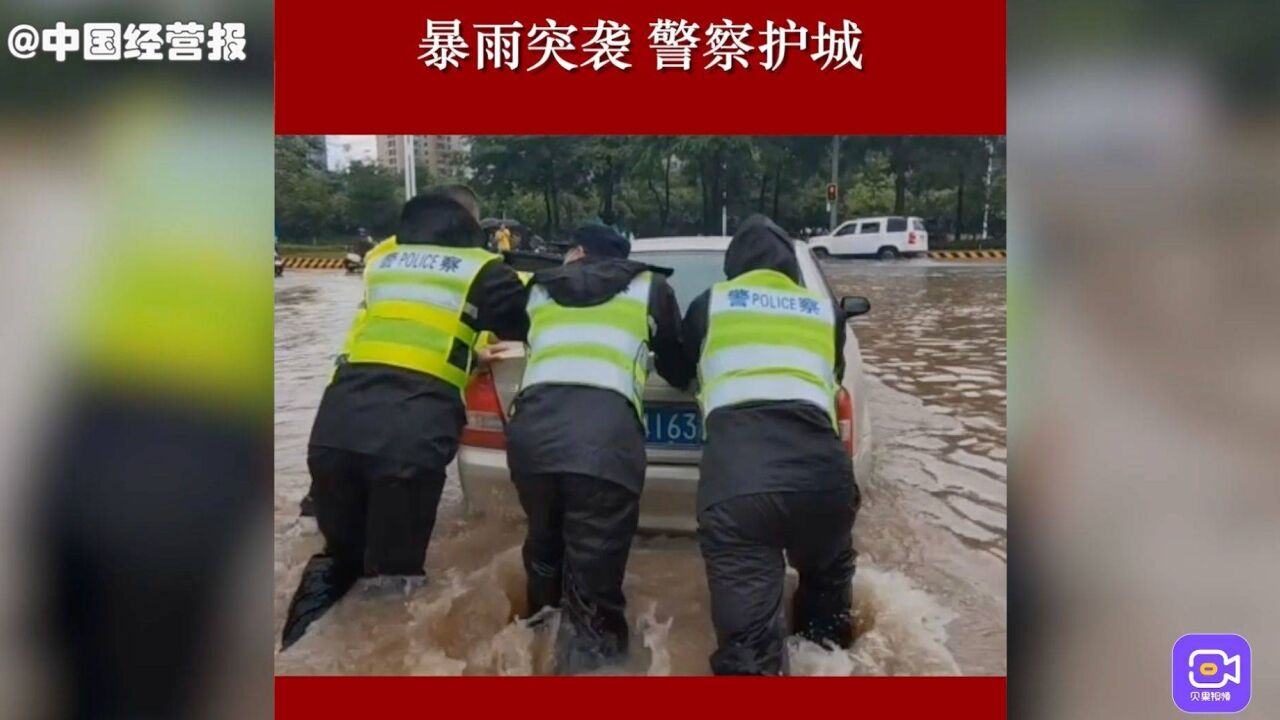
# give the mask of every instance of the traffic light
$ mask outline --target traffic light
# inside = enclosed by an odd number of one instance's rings
[[[832,203],[836,201],[838,192],[837,184],[833,183],[829,183],[827,187],[827,199],[828,203]]]

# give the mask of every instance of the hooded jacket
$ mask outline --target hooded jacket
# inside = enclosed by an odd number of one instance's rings
[[[731,497],[767,492],[830,491],[851,487],[852,462],[833,429],[829,417],[813,404],[800,401],[759,401],[717,409],[706,420],[708,441],[703,451],[698,497],[698,511]],[[752,270],[775,269],[799,284],[802,277],[792,242],[781,228],[762,216],[754,216],[745,222],[727,248],[724,264],[725,276],[730,280]],[[708,331],[710,288],[690,303],[682,328],[683,346],[690,365],[696,369]],[[844,369],[845,316],[836,304],[835,315],[836,381],[842,380]]]
[[[417,465],[444,468],[456,455],[465,418],[465,408],[458,390],[446,382],[426,374],[387,365],[369,363],[347,364],[339,357],[339,368],[324,394],[310,435],[310,444],[400,460]],[[513,268],[497,259],[482,267],[465,300],[478,309],[473,325],[477,331],[490,331],[503,340],[524,341],[529,328],[525,308],[528,292]]]
[[[642,491],[646,462],[644,429],[629,402],[616,392],[596,387],[544,383],[529,387],[517,397],[507,429],[509,467],[522,475],[571,474],[592,476],[615,482],[638,494]],[[652,267],[632,260],[586,256],[580,261],[536,272],[531,283],[542,285],[554,301],[565,307],[588,307],[604,303],[626,289],[634,277]],[[688,385],[694,369],[687,362],[680,343],[680,313],[674,293],[661,272],[654,272],[648,303],[650,347],[655,357],[655,370],[675,388]]]

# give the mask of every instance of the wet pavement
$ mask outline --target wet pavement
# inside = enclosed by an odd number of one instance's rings
[[[875,467],[872,478],[859,478],[865,500],[853,534],[860,564],[854,582],[854,608],[858,638],[850,651],[832,651],[794,640],[791,645],[793,674],[1004,674],[1006,670],[1006,527],[1005,268],[1003,263],[917,261],[831,261],[823,265],[835,293],[867,295],[873,312],[851,323],[861,344],[870,395]],[[427,561],[428,585],[415,588],[363,581],[288,651],[275,656],[280,674],[537,674],[550,672],[554,621],[535,630],[514,619],[523,602],[523,572],[519,561],[524,522],[517,507],[502,516],[467,517],[455,470],[451,468]],[[305,561],[323,544],[312,520],[298,517],[298,502],[307,490],[306,442],[314,412],[361,292],[360,278],[330,271],[296,271],[276,280],[275,395],[275,627],[277,636]],[[625,584],[632,630],[632,653],[624,672],[634,674],[705,674],[714,644],[702,561],[692,537],[642,536],[634,544]]]

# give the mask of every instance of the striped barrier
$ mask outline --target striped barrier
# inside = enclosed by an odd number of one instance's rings
[[[294,269],[342,269],[344,266],[344,258],[296,256],[287,256],[283,258],[285,268]]]
[[[928,252],[928,258],[938,260],[986,260],[1007,259],[1007,252],[1003,250],[936,250]],[[285,256],[284,261],[284,267],[291,269],[342,269],[344,265],[344,258],[296,256]]]
[[[928,257],[932,259],[943,260],[972,260],[995,259],[1006,259],[1008,253],[1004,250],[937,250],[939,251],[928,251]]]

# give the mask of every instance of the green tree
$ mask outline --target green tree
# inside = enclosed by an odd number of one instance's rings
[[[898,176],[892,170],[892,161],[889,153],[881,151],[873,151],[868,153],[847,177],[847,190],[843,193],[845,206],[851,216],[859,216],[889,214],[902,214],[906,205],[905,190],[900,200],[897,185]]]
[[[746,189],[751,186],[751,178],[757,174],[752,142],[750,138],[734,136],[690,136],[679,139],[676,151],[684,161],[683,168],[686,178],[695,184],[701,197],[699,227],[700,232],[710,235],[720,233],[722,206],[726,206],[734,217],[739,217],[751,208]]]
[[[600,220],[649,236],[685,232],[712,234],[720,232],[722,206],[727,208],[730,230],[750,212],[765,212],[785,227],[797,229],[827,224],[825,187],[829,179],[831,138],[830,137],[624,137],[584,138],[577,150],[554,146],[564,138],[500,139],[486,141],[488,157],[478,152],[477,175],[501,203],[516,192],[537,192],[542,198],[543,226],[560,230],[584,220]],[[849,214],[903,213],[920,215],[955,225],[958,206],[962,228],[980,228],[985,189],[985,150],[975,166],[973,147],[985,148],[985,140],[970,138],[915,138],[841,137],[841,206]],[[992,191],[1001,194],[1003,164],[993,163]],[[998,227],[1003,216],[997,207],[988,214]],[[999,196],[989,206],[1001,203]]]
[[[631,138],[620,136],[600,136],[591,139],[584,148],[584,157],[589,164],[591,177],[599,196],[599,219],[606,225],[616,225],[619,219],[615,205],[615,200],[624,175],[624,170],[631,148]]]
[[[542,231],[549,237],[559,236],[562,231],[565,201],[580,198],[589,181],[584,155],[589,138],[558,136],[508,136],[475,138],[471,158],[477,186],[500,203],[520,192],[536,192],[542,196],[543,212]]]
[[[953,207],[949,224],[952,229],[952,237],[958,241],[964,232],[975,232],[980,221],[987,154],[987,138],[976,136],[933,137],[919,142],[917,147],[926,151],[919,154],[921,171],[918,183],[921,193],[927,188],[935,189],[949,187],[953,189],[952,197]]]
[[[435,177],[430,171],[429,167],[421,161],[415,162],[415,180],[419,193],[425,192],[434,187],[445,182]],[[400,178],[400,195],[403,195],[403,180]]]
[[[313,162],[317,139],[323,144],[323,136],[280,136],[275,141],[275,212],[277,231],[282,240],[311,241],[328,231],[339,219],[344,211],[344,199],[333,176]]]
[[[633,222],[639,227],[649,229],[648,234],[660,235],[666,233],[670,225],[672,205],[674,175],[679,166],[676,152],[678,139],[670,136],[649,136],[634,139],[628,147],[631,177],[640,190],[632,204],[635,209]]]
[[[345,230],[351,231],[362,226],[377,238],[395,233],[399,212],[403,204],[403,185],[400,178],[391,171],[378,164],[353,163],[342,177],[342,187],[346,202]]]
[[[761,182],[758,210],[769,215],[783,226],[796,228],[825,224],[825,198],[826,186],[829,181],[830,138],[815,136],[763,137],[754,141],[760,148],[758,160],[760,166]]]

